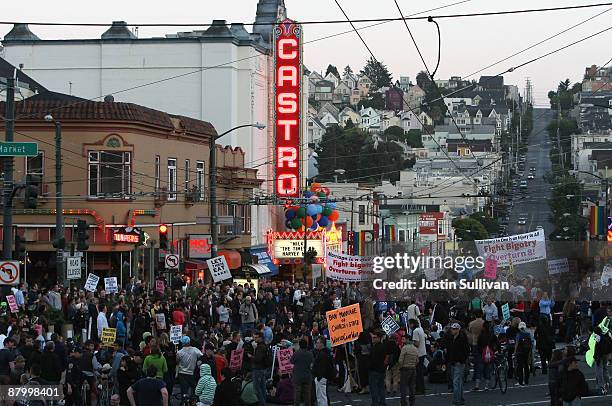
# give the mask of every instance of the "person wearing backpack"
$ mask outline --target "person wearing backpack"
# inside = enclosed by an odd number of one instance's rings
[[[532,348],[532,340],[531,335],[527,330],[526,322],[519,322],[519,331],[516,336],[515,353],[516,358],[517,378],[518,381],[516,385],[524,386],[529,384],[529,361]]]
[[[486,321],[483,325],[481,332],[477,340],[478,353],[480,357],[480,361],[482,365],[483,378],[485,381],[485,385],[484,390],[487,391],[492,384],[489,385],[492,375],[491,373],[494,366],[494,356],[497,346],[497,341],[496,337],[493,333],[492,335],[490,322]],[[474,390],[479,390],[479,380],[477,380]]]
[[[336,372],[331,354],[325,346],[325,339],[322,338],[318,338],[315,344],[315,348],[313,352],[314,360],[312,369],[314,380],[317,406],[328,406],[329,403],[327,389],[327,383],[331,380],[335,378]]]

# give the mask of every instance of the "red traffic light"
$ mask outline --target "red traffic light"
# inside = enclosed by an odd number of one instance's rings
[[[168,229],[167,225],[163,224],[159,226],[159,233],[162,234],[166,234],[168,231]]]

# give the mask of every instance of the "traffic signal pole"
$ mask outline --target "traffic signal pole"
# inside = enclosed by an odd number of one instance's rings
[[[13,199],[13,173],[14,157],[5,157],[4,180],[4,200],[3,223],[3,237],[2,254],[4,259],[8,260],[12,259],[12,231],[13,223],[12,219],[13,211],[12,203]],[[11,77],[7,79],[7,93],[5,107],[5,142],[14,142],[14,94],[15,78]]]
[[[62,156],[61,151],[61,124],[59,121],[55,121],[55,164],[56,208],[56,216],[55,235],[58,242],[64,238],[64,230],[62,216],[63,212],[62,199],[62,164],[61,160]],[[58,245],[57,249],[56,267],[58,283],[63,286],[64,280],[64,265],[63,248]]]

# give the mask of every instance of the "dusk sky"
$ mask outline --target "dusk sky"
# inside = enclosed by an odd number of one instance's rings
[[[495,74],[609,27],[612,23],[612,6],[603,6],[587,9],[511,15],[439,19],[442,36],[441,64],[435,78],[446,79],[452,75],[465,76],[494,62],[598,14],[602,14],[575,28],[522,54],[471,77],[476,79],[483,74]],[[226,1],[194,0],[169,2],[156,0],[144,1],[107,0],[103,2],[86,2],[79,0],[57,0],[52,6],[30,1],[10,3],[3,8],[2,21],[91,22],[103,23],[122,19],[130,23],[210,23],[214,19],[250,23],[254,21],[257,0],[230,0]],[[572,82],[580,81],[586,66],[593,64],[602,65],[612,57],[611,44],[612,34],[611,30],[506,75],[505,82],[518,85],[522,94],[526,77],[532,78],[537,105],[547,104],[546,93],[568,76]],[[413,81],[423,66],[402,21],[387,23],[360,31],[376,56],[389,67],[395,78],[408,75]],[[362,68],[369,54],[354,32],[304,45],[304,61],[310,70],[324,70],[329,63],[336,65],[340,71],[348,64],[356,71]],[[515,0],[511,2],[496,0],[473,0],[425,14],[437,15],[566,6],[598,3],[573,0]],[[300,21],[345,19],[333,0],[285,0],[289,17]],[[395,17],[399,16],[393,0],[339,0],[349,17],[356,19]],[[437,38],[435,26],[425,20],[408,22],[430,68],[436,66]],[[43,39],[82,38],[96,38],[107,28],[101,27],[64,27],[32,26],[31,30]],[[398,0],[405,15],[453,3],[460,0]],[[330,24],[326,25],[308,25],[304,27],[306,41],[349,30],[349,24]],[[157,36],[198,27],[145,27],[139,29],[139,37]],[[2,36],[10,30],[11,26],[3,25],[0,30]]]

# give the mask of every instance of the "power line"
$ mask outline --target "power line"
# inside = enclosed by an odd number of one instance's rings
[[[335,24],[358,23],[387,22],[407,20],[422,20],[430,18],[440,19],[447,18],[460,18],[490,16],[509,15],[558,11],[583,9],[597,7],[608,6],[612,5],[612,2],[602,3],[570,6],[542,8],[511,10],[486,12],[439,15],[428,17],[408,17],[396,18],[398,17],[343,20],[321,20],[303,21],[298,23],[304,25]],[[113,23],[80,23],[21,21],[8,21],[0,21],[0,25],[5,25],[26,24],[36,26],[70,26],[93,27],[110,27]],[[137,27],[209,27],[215,25],[214,23],[206,23],[197,22],[193,23],[126,23],[126,26]],[[256,26],[263,25],[268,26],[281,24],[281,22],[255,22],[251,23],[227,23],[230,24],[241,24],[245,26]]]

